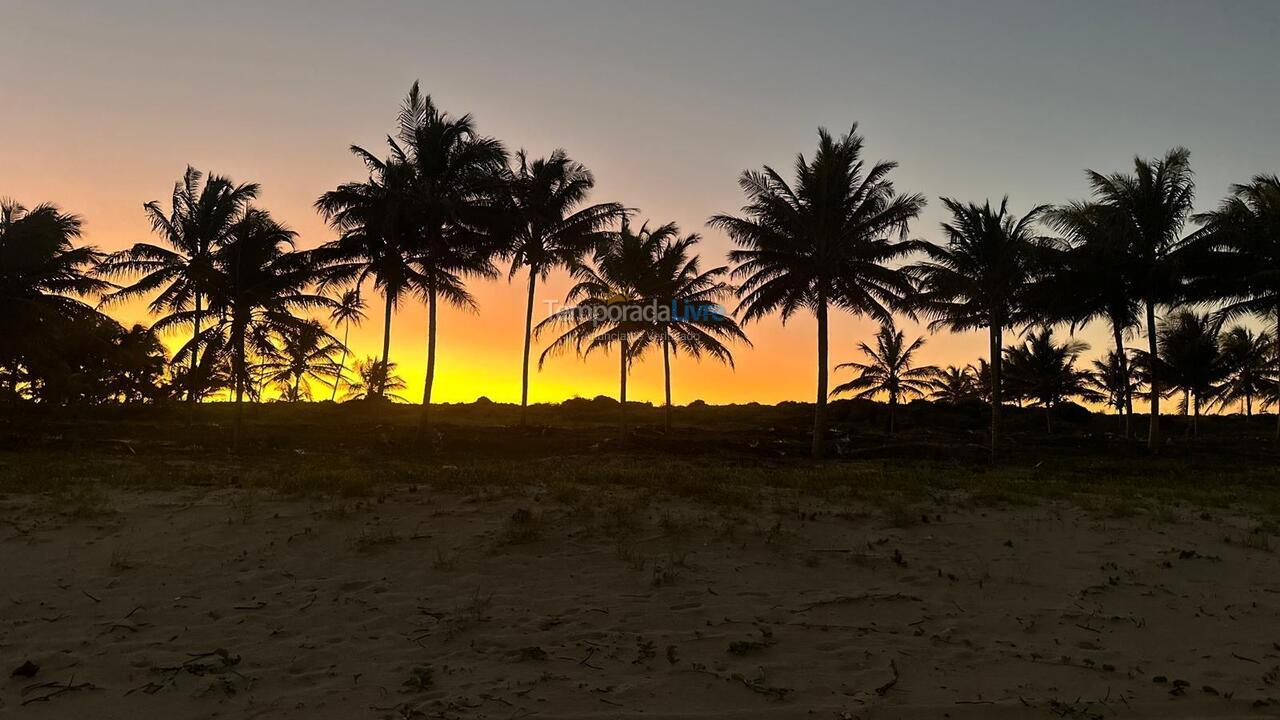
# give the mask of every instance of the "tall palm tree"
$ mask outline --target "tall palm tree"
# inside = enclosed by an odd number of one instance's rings
[[[1255,399],[1265,400],[1271,393],[1276,381],[1273,369],[1273,359],[1272,336],[1267,332],[1255,333],[1250,329],[1243,326],[1235,326],[1223,333],[1220,339],[1221,350],[1228,375],[1221,387],[1217,400],[1220,405],[1238,401],[1247,416],[1252,416]]]
[[[82,221],[78,216],[65,213],[53,205],[43,204],[29,210],[11,199],[0,199],[0,339],[0,370],[6,394],[15,394],[24,367],[28,368],[33,354],[52,352],[50,340],[60,334],[71,333],[79,322],[100,317],[99,313],[82,299],[104,293],[111,285],[93,275],[93,267],[104,257],[95,247],[74,245],[82,233]]]
[[[1051,328],[1032,333],[1025,343],[1003,349],[1008,385],[1015,394],[1043,407],[1047,433],[1053,433],[1052,409],[1073,398],[1095,401],[1103,399],[1093,388],[1091,373],[1075,367],[1080,355],[1088,349],[1088,345],[1080,341],[1069,340],[1060,344],[1054,341]]]
[[[656,285],[654,278],[655,260],[663,243],[678,234],[678,229],[672,224],[651,231],[646,224],[633,233],[624,215],[621,229],[605,244],[596,248],[589,263],[576,264],[570,271],[576,282],[567,293],[565,302],[567,307],[543,320],[534,329],[535,337],[552,328],[563,328],[563,332],[551,341],[538,358],[540,368],[548,358],[572,348],[579,356],[585,358],[597,351],[607,351],[616,344],[619,352],[619,430],[624,437],[627,433],[627,381],[630,367],[643,351],[654,343],[643,340],[655,321],[644,318],[647,295]]]
[[[315,263],[310,254],[293,250],[296,233],[275,220],[265,210],[250,208],[229,230],[225,241],[213,255],[210,265],[212,274],[207,287],[210,310],[215,316],[214,325],[204,332],[225,337],[223,351],[229,355],[233,398],[236,405],[234,441],[238,445],[243,425],[243,397],[252,382],[247,361],[249,341],[262,337],[254,328],[263,328],[273,334],[287,336],[309,322],[296,316],[294,312],[330,308],[334,301],[310,289],[319,276]],[[160,326],[174,321],[172,315],[156,323]]]
[[[976,370],[971,366],[960,367],[956,366],[948,366],[938,370],[934,376],[929,382],[930,393],[929,398],[934,401],[950,405],[958,405],[980,397],[980,392],[977,381]]]
[[[187,399],[197,403],[204,393],[198,386],[202,379],[197,338],[201,335],[202,322],[208,314],[206,303],[214,253],[226,240],[231,227],[242,218],[249,203],[258,196],[259,185],[255,183],[236,184],[224,176],[205,175],[189,165],[182,178],[174,184],[168,214],[156,200],[146,203],[143,208],[155,231],[168,247],[151,243],[139,243],[109,256],[98,270],[107,276],[139,275],[138,280],[104,297],[105,304],[157,293],[150,304],[151,313],[181,313],[181,325],[191,327]]]
[[[549,158],[529,160],[524,150],[517,152],[515,167],[510,170],[506,180],[514,217],[507,251],[511,260],[509,278],[523,268],[529,271],[522,362],[521,425],[527,425],[529,367],[536,283],[547,278],[556,268],[569,269],[580,263],[585,255],[609,239],[607,229],[626,214],[623,205],[616,203],[603,203],[581,207],[594,185],[594,177],[584,166],[569,159],[563,150],[556,149]]]
[[[267,381],[275,383],[282,389],[286,398],[291,401],[299,401],[311,398],[310,385],[312,380],[337,387],[340,376],[339,366],[335,356],[346,347],[330,335],[317,320],[305,320],[299,323],[284,326],[279,334],[281,341],[274,354],[266,358],[261,367]]]
[[[335,400],[339,382],[345,374],[346,368],[345,363],[349,350],[349,332],[352,324],[359,325],[365,318],[364,310],[367,305],[361,296],[358,288],[351,288],[342,292],[332,310],[330,314],[330,319],[343,327],[343,338],[341,342],[341,357],[338,364],[337,375],[332,388],[330,400]]]
[[[388,365],[392,322],[395,310],[423,281],[413,262],[415,223],[409,201],[409,187],[413,174],[406,163],[390,158],[383,160],[355,145],[350,150],[362,159],[370,171],[367,180],[346,183],[324,194],[314,204],[339,237],[315,250],[317,260],[325,266],[324,283],[346,286],[358,294],[366,281],[371,281],[384,298],[384,310],[381,363]]]
[[[742,217],[724,214],[713,216],[709,223],[727,232],[739,248],[731,253],[734,278],[740,278],[738,310],[744,323],[778,312],[784,322],[802,309],[813,313],[817,324],[817,388],[812,452],[820,458],[825,450],[828,385],[828,310],[833,307],[887,324],[913,288],[909,275],[891,264],[910,252],[910,244],[892,240],[905,238],[910,220],[916,219],[926,203],[919,194],[898,195],[889,177],[897,163],[881,162],[868,166],[862,159],[863,140],[854,124],[849,133],[836,140],[824,129],[819,130],[819,144],[811,161],[797,155],[793,185],[770,167],[742,173],[739,184],[747,198]]]
[[[344,400],[371,400],[376,398],[399,402],[406,401],[396,393],[404,389],[408,386],[395,372],[395,363],[386,364],[373,357],[362,360],[356,360],[353,366],[354,379],[346,381],[347,390],[344,394]]]
[[[1096,319],[1104,319],[1110,326],[1116,349],[1106,361],[1118,363],[1114,370],[1122,377],[1117,386],[1125,393],[1116,411],[1122,416],[1123,434],[1127,439],[1132,433],[1132,385],[1124,339],[1127,332],[1141,325],[1142,309],[1138,294],[1140,274],[1136,268],[1122,216],[1110,207],[1094,203],[1075,202],[1049,210],[1045,215],[1049,224],[1065,236],[1069,245],[1061,255],[1051,283],[1043,283],[1041,287],[1047,295],[1061,302],[1055,317],[1070,322],[1073,328]]]
[[[1127,240],[1131,263],[1138,277],[1134,288],[1145,307],[1149,357],[1160,357],[1155,307],[1173,297],[1176,288],[1177,274],[1174,254],[1194,199],[1194,181],[1187,149],[1179,147],[1154,160],[1135,158],[1133,174],[1117,172],[1105,175],[1091,170],[1087,172],[1096,202],[1116,213]],[[1160,372],[1152,374],[1150,421],[1148,445],[1153,451],[1160,447]]]
[[[416,290],[426,298],[428,313],[428,334],[426,368],[420,429],[430,425],[430,405],[437,359],[438,304],[442,302],[465,309],[475,309],[475,301],[465,287],[466,277],[498,277],[492,259],[501,252],[502,239],[508,235],[512,217],[501,179],[507,165],[507,152],[500,141],[478,133],[471,115],[451,116],[439,109],[428,95],[422,94],[416,81],[400,108],[398,138],[388,140],[392,158],[412,171],[407,193],[414,220],[414,241],[410,259],[418,275]]]
[[[854,393],[857,398],[870,399],[882,394],[887,396],[889,409],[888,432],[890,436],[895,435],[895,411],[901,401],[922,397],[935,387],[933,380],[940,374],[936,366],[914,366],[914,355],[925,343],[923,336],[906,344],[904,333],[887,323],[876,334],[876,344],[874,348],[864,342],[858,345],[867,362],[851,362],[837,365],[836,370],[848,368],[858,372],[853,379],[834,388],[831,397],[846,393]]]
[[[660,238],[656,246],[646,296],[656,309],[652,322],[642,317],[642,325],[633,343],[632,352],[638,356],[654,343],[662,347],[664,378],[664,429],[671,432],[671,358],[682,352],[698,359],[706,355],[733,368],[733,356],[725,343],[735,341],[750,342],[734,318],[725,313],[719,303],[734,291],[724,277],[730,272],[726,265],[702,271],[699,256],[690,253],[701,238],[695,233],[680,238],[678,228],[672,223],[655,230],[654,235]]]
[[[1211,253],[1210,261],[1199,265],[1209,271],[1211,295],[1229,302],[1219,313],[1226,322],[1249,314],[1275,324],[1271,374],[1280,380],[1280,177],[1273,175],[1256,175],[1249,184],[1233,185],[1229,196],[1215,210],[1193,217],[1202,227],[1188,239],[1190,245],[1208,249]],[[1280,441],[1280,411],[1277,415],[1276,439]]]
[[[925,259],[911,268],[922,287],[913,304],[931,321],[930,329],[948,328],[955,332],[986,328],[989,336],[989,402],[991,406],[991,449],[993,458],[998,454],[1001,440],[1002,368],[1003,332],[1022,322],[1023,300],[1035,275],[1039,252],[1046,242],[1034,233],[1035,222],[1046,208],[1039,205],[1020,218],[1009,212],[1006,197],[996,210],[989,205],[964,204],[949,198],[941,198],[953,219],[941,226],[947,239],[946,246],[923,241],[914,245],[925,254]]]

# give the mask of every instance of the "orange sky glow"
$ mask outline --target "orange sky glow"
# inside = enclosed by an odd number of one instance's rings
[[[639,210],[639,218],[703,234],[703,266],[723,264],[732,243],[704,223],[713,213],[738,211],[740,171],[770,164],[789,174],[796,152],[811,153],[820,124],[842,133],[856,120],[867,139],[867,159],[896,159],[898,190],[925,193],[930,205],[910,235],[939,240],[940,194],[977,201],[1009,194],[1014,211],[1086,196],[1083,168],[1123,169],[1135,153],[1154,156],[1179,143],[1190,147],[1200,186],[1198,207],[1211,207],[1230,185],[1258,172],[1279,170],[1280,83],[1272,37],[1280,12],[1265,3],[1242,15],[1204,11],[1203,21],[1180,19],[1175,28],[1212,27],[1209,36],[1170,38],[1175,24],[1107,4],[995,3],[980,14],[942,2],[914,6],[814,2],[802,12],[764,3],[430,3],[390,2],[367,8],[349,3],[50,3],[8,0],[0,33],[0,193],[31,206],[46,200],[85,217],[86,241],[109,251],[154,238],[141,208],[150,199],[164,202],[186,165],[262,184],[260,204],[300,233],[299,247],[313,247],[334,237],[311,206],[322,192],[364,175],[348,144],[381,149],[401,99],[415,78],[450,114],[473,113],[481,131],[540,157],[561,146],[596,174],[594,201],[618,201]],[[441,312],[435,401],[519,401],[524,279],[503,280],[472,282],[479,312]],[[672,368],[676,403],[813,400],[816,355],[813,320],[799,316],[784,327],[775,317],[746,327],[755,347],[734,347],[737,369],[679,357]],[[617,357],[561,355],[531,376],[533,402],[617,394]],[[391,354],[412,401],[421,401],[426,343],[425,309],[412,302],[395,316]],[[931,335],[919,360],[942,365],[971,363],[986,350],[983,335]],[[832,365],[861,358],[855,347],[876,330],[866,319],[836,315],[831,330]],[[381,344],[381,301],[369,293],[368,320],[350,336],[355,357],[373,356]],[[661,403],[661,357],[656,355],[633,368],[630,397]],[[561,272],[538,291],[537,317],[569,287]],[[1093,360],[1110,346],[1105,327],[1082,330]],[[142,302],[110,309],[121,322],[150,322]],[[1034,38],[995,29],[1022,26],[1055,28]],[[1103,7],[1113,14],[1104,28],[1092,13]],[[904,320],[908,336],[925,331]],[[1181,14],[1202,12],[1189,2]]]

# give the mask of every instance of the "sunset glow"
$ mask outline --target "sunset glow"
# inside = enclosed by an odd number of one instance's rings
[[[741,170],[769,164],[787,172],[796,152],[810,152],[819,124],[841,132],[857,120],[868,139],[868,157],[900,161],[895,179],[901,190],[924,193],[930,204],[911,236],[938,239],[940,194],[973,201],[1010,195],[1014,210],[1086,196],[1083,168],[1123,168],[1134,153],[1153,154],[1177,143],[1192,148],[1203,207],[1211,205],[1230,183],[1280,163],[1273,132],[1280,120],[1277,76],[1268,28],[1276,29],[1276,7],[1255,3],[1250,21],[1215,16],[1218,35],[1188,43],[1166,38],[1133,8],[1121,8],[1087,47],[1068,40],[1071,29],[1093,25],[1088,3],[1063,9],[1047,33],[1010,33],[974,14],[940,2],[927,11],[819,3],[802,13],[756,4],[607,4],[551,3],[536,12],[556,17],[541,36],[523,32],[535,10],[529,6],[382,4],[373,10],[332,3],[222,7],[84,3],[72,24],[47,3],[7,2],[0,51],[6,86],[0,117],[0,192],[29,205],[49,200],[86,219],[86,240],[108,251],[153,238],[140,206],[147,200],[163,200],[187,164],[264,186],[259,203],[300,233],[299,247],[313,247],[334,237],[311,206],[321,192],[364,174],[347,145],[377,146],[392,128],[397,102],[415,78],[451,114],[473,113],[481,131],[539,156],[562,146],[598,178],[593,201],[618,200],[653,222],[676,221],[685,232],[701,232],[704,265],[723,264],[730,242],[704,225],[711,213],[736,211],[742,200],[735,181]],[[442,311],[436,400],[518,400],[523,281],[471,282],[479,312]],[[784,328],[775,317],[747,327],[755,348],[735,348],[736,370],[680,358],[672,369],[676,403],[811,400],[815,371],[812,320],[799,316]],[[617,393],[613,359],[561,356],[534,374],[530,393],[534,402]],[[391,353],[414,401],[421,398],[426,327],[424,307],[412,301],[395,316]],[[935,364],[969,364],[985,349],[981,335],[932,335],[920,358]],[[875,324],[836,313],[832,327],[832,363],[850,360]],[[354,357],[374,355],[380,346],[380,301],[371,297],[367,323],[351,332]],[[650,360],[635,367],[632,397],[661,401],[661,364]],[[1036,25],[1046,9],[1011,3],[985,13],[1004,16],[1006,25]],[[1140,85],[1112,67],[1170,63],[1180,71],[1145,75]],[[1017,63],[961,62],[975,46],[995,57],[1020,52]],[[559,272],[539,292],[539,300],[561,300],[569,281]],[[149,322],[143,305],[136,303],[111,309],[123,321]],[[1105,328],[1087,328],[1091,359],[1110,343]],[[885,44],[885,30],[910,25],[914,43]],[[1172,44],[1181,51],[1150,60],[1151,49]],[[1187,3],[1174,15],[1207,12]],[[910,336],[925,331],[904,321]]]

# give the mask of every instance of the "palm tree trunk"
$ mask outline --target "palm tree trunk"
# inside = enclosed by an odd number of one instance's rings
[[[896,396],[891,396],[889,400],[888,434],[891,438],[895,436],[895,417],[897,404],[898,404]]]
[[[1280,382],[1280,305],[1278,305],[1276,312],[1276,331],[1274,339],[1275,345],[1275,354],[1274,361],[1278,367],[1277,378]],[[1276,441],[1280,442],[1280,400],[1277,403],[1277,424],[1275,437]]]
[[[197,369],[199,352],[198,339],[201,329],[202,296],[198,291],[195,295],[195,315],[193,321],[193,334],[188,389],[188,402],[198,403],[199,399]]]
[[[1148,448],[1153,451],[1158,451],[1161,443],[1160,426],[1160,379],[1157,372],[1158,354],[1158,341],[1156,333],[1155,304],[1149,298],[1146,303],[1146,313],[1149,354],[1151,359],[1150,396],[1150,421],[1148,437]]]
[[[1120,409],[1123,416],[1123,434],[1125,439],[1129,439],[1132,434],[1131,420],[1132,416],[1132,395],[1130,369],[1127,359],[1123,338],[1123,330],[1119,323],[1112,322],[1112,326],[1115,343],[1121,370],[1122,379],[1124,384],[1123,394],[1124,406]]]
[[[1002,398],[1002,327],[999,322],[990,322],[989,326],[990,382],[991,428],[991,454],[993,462],[998,456],[1001,438],[1002,422],[1001,414]]]
[[[1053,429],[1051,413],[1051,406],[1047,404],[1043,407],[1045,412],[1046,430],[1047,434],[1052,435],[1053,433]]]
[[[812,448],[812,454],[815,459],[819,459],[824,455],[827,422],[828,368],[828,330],[827,303],[825,295],[820,292],[815,312],[817,323],[817,385]]]
[[[295,380],[293,386],[292,395],[292,399],[295,403],[299,400],[299,396],[300,384],[302,378],[302,374],[300,373],[295,376]]]
[[[347,356],[350,325],[350,318],[345,322],[343,342],[343,349],[339,365],[339,372],[335,378],[331,394],[331,402],[336,399],[336,393],[339,385],[345,372],[345,360]]]
[[[664,424],[666,433],[670,434],[672,427],[671,418],[672,408],[671,379],[669,350],[670,342],[669,331],[664,329],[663,348],[664,375],[665,395],[665,407]]]
[[[533,267],[530,266],[526,311],[522,363],[522,378],[521,401],[520,423],[522,427],[527,425],[527,414],[529,379],[529,365],[531,346],[532,320],[535,295],[536,274]]]
[[[233,365],[233,383],[235,408],[233,430],[233,449],[239,449],[243,430],[243,396],[245,381],[245,324],[237,320],[232,327],[232,340],[234,344]]]
[[[384,333],[382,347],[382,372],[379,379],[379,386],[373,389],[378,397],[383,397],[385,393],[385,387],[389,373],[389,352],[390,336],[394,304],[389,290],[384,294],[385,300]]]
[[[430,428],[430,405],[435,373],[436,352],[437,314],[437,293],[433,286],[428,293],[428,339],[425,382],[424,387],[423,402],[419,432]]]
[[[626,408],[627,400],[627,392],[628,358],[629,344],[625,335],[621,337],[620,368],[620,414],[619,419],[621,436],[625,438],[628,432]]]

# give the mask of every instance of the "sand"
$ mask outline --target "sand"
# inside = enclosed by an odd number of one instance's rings
[[[1279,711],[1280,660],[1280,560],[1249,519],[1187,508],[1162,516],[1119,517],[1070,505],[983,509],[925,504],[889,514],[879,508],[789,495],[764,498],[758,508],[723,507],[619,493],[528,490],[463,494],[401,488],[377,498],[298,501],[240,490],[193,489],[169,492],[109,493],[77,506],[78,517],[47,496],[0,497],[0,660],[4,661],[0,715],[36,718],[723,718],[1262,717]],[[27,660],[39,667],[33,677],[7,677]]]

